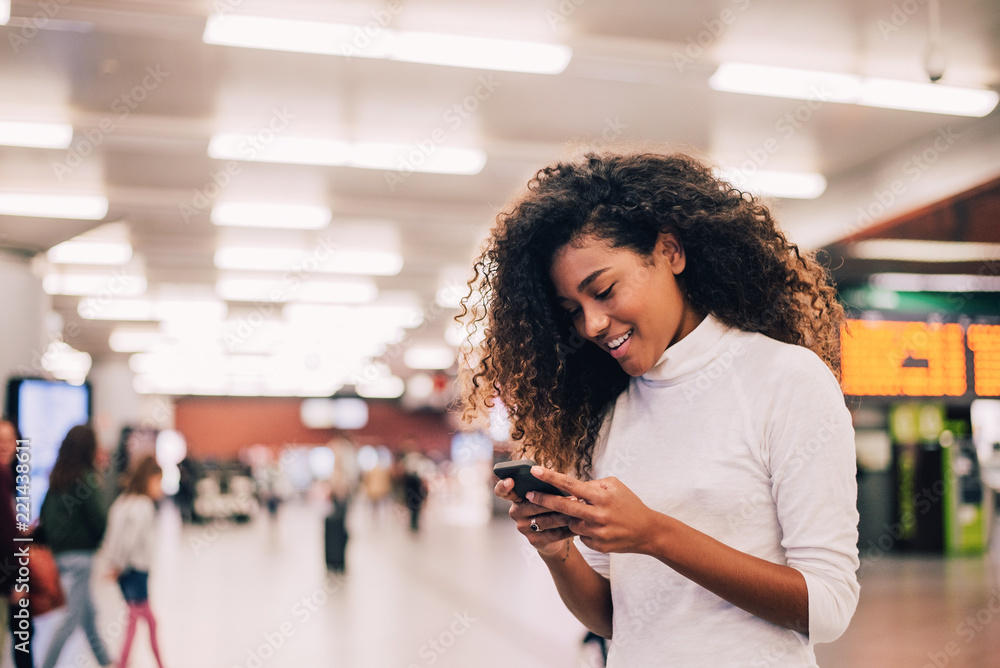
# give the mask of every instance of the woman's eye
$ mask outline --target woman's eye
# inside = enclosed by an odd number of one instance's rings
[[[596,294],[597,299],[606,299],[611,295],[614,284],[602,292]]]
[[[573,309],[569,309],[564,311],[567,317],[571,319],[575,319],[581,312],[581,308],[577,308]]]

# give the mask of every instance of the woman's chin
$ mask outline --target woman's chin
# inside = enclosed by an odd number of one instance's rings
[[[629,375],[633,377],[638,377],[643,375],[651,369],[652,365],[646,365],[630,357],[619,360],[620,367]]]

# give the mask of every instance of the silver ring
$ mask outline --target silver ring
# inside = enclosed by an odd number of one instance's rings
[[[539,532],[543,530],[539,527],[534,518],[532,518],[529,528],[534,532]]]

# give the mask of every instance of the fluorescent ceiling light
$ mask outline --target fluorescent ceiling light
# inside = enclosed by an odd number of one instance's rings
[[[0,193],[0,215],[93,220],[99,220],[107,216],[108,206],[107,198],[102,195],[78,195],[23,193]]]
[[[163,344],[165,339],[162,333],[156,330],[142,329],[115,329],[109,337],[109,347],[116,352],[148,352]]]
[[[323,281],[314,280],[305,282],[293,293],[293,299],[297,302],[324,304],[361,304],[373,302],[378,297],[378,289],[373,281],[364,279],[357,279],[353,280]]]
[[[57,294],[109,298],[130,297],[139,296],[145,294],[147,286],[146,277],[138,275],[128,275],[117,271],[105,273],[48,273],[43,278],[43,288],[46,293],[52,295]]]
[[[73,125],[66,123],[52,123],[0,121],[0,145],[49,149],[66,149],[71,146],[73,135]],[[0,25],[3,21],[3,3],[0,1]]]
[[[356,391],[359,396],[366,398],[397,398],[403,395],[405,388],[405,383],[401,378],[394,376],[356,385]]]
[[[65,342],[59,341],[52,341],[40,359],[42,367],[56,378],[64,380],[74,385],[82,385],[92,365],[92,359],[89,354],[75,349]]]
[[[368,142],[360,142],[352,146],[352,153],[347,165],[352,167],[387,170],[403,169],[426,173],[469,175],[478,174],[486,164],[486,155],[482,150],[442,146],[436,146],[428,151],[411,144],[403,144]]]
[[[148,321],[155,320],[153,304],[150,300],[142,299],[117,298],[109,300],[97,298],[88,298],[80,301],[77,311],[82,318],[92,320]]]
[[[922,112],[978,117],[987,116],[996,106],[1000,97],[994,90],[950,86],[939,84],[905,81],[838,73],[743,63],[722,63],[709,80],[710,87],[719,91],[830,102],[851,103],[867,106]]]
[[[301,263],[309,254],[303,249],[233,246],[218,248],[214,255],[214,263],[217,268],[222,269],[276,271],[291,271],[296,264]]]
[[[853,257],[864,259],[896,260],[922,262],[974,262],[1000,259],[1000,243],[954,242],[895,239],[874,239],[857,242],[851,245],[849,251]]]
[[[255,134],[217,133],[211,137],[208,149],[209,158],[218,159],[325,166],[339,166],[346,165],[350,158],[351,145],[343,141],[317,138],[299,137],[276,137],[265,143],[261,142]]]
[[[861,83],[860,76],[792,68],[738,63],[722,63],[709,80],[709,85],[712,89],[720,91],[799,99],[814,99],[822,101],[853,102],[858,99]]]
[[[970,274],[917,274],[895,273],[880,273],[871,275],[868,284],[878,288],[903,292],[948,292],[952,293],[975,292],[1000,292],[1000,276],[985,276]]]
[[[804,172],[792,172],[757,170],[753,172],[745,172],[740,169],[720,171],[720,176],[738,188],[760,196],[801,199],[815,199],[822,195],[828,185],[823,174]]]
[[[222,45],[327,55],[341,55],[447,66],[547,74],[558,74],[566,68],[572,57],[572,50],[564,45],[412,31],[381,30],[362,48],[355,45],[357,36],[364,26],[250,16],[215,14],[208,19],[203,36],[204,43]]]
[[[572,57],[572,49],[560,44],[529,42],[448,34],[404,31],[395,34],[389,58],[414,63],[492,70],[547,74],[558,74],[565,70]]]
[[[216,299],[159,299],[153,303],[153,312],[156,319],[169,322],[183,322],[188,321],[197,323],[204,328],[208,323],[222,320],[228,316],[228,306],[223,302]]]
[[[6,25],[9,21],[11,14],[11,0],[0,0],[0,25]]]
[[[999,97],[997,92],[991,90],[955,87],[946,85],[875,78],[866,78],[863,83],[858,104],[876,107],[963,116],[982,117],[990,113],[997,106]]]
[[[222,278],[216,284],[216,291],[219,297],[231,301],[264,301],[283,303],[287,301],[341,304],[356,304],[372,302],[378,295],[377,288],[373,282],[361,279],[353,280],[310,281],[294,284],[268,279]]]
[[[338,140],[301,137],[275,137],[262,146],[253,134],[217,133],[210,139],[208,156],[215,159],[326,166],[340,166],[384,170],[402,170],[426,173],[465,175],[477,175],[486,164],[487,156],[482,150],[458,147],[436,146],[427,151],[413,144],[379,142],[364,142],[350,143]]]
[[[49,261],[55,264],[119,265],[125,265],[131,260],[133,250],[131,244],[125,241],[106,241],[74,239],[59,244],[51,248],[46,254]]]
[[[451,347],[443,345],[414,345],[407,349],[404,355],[404,362],[410,369],[447,369],[455,362],[455,353]]]
[[[285,204],[271,204],[244,202],[223,202],[215,205],[211,212],[211,220],[215,225],[224,226],[318,230],[326,227],[331,222],[332,212],[328,207],[313,205]]]
[[[314,272],[389,276],[399,274],[403,265],[403,258],[399,253],[378,250],[324,249],[322,253],[310,254],[303,249],[273,248],[246,246],[227,246],[217,249],[214,258],[215,266],[220,269],[257,271],[288,271],[299,269],[304,273]]]

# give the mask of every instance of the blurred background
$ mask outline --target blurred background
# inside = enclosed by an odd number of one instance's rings
[[[1000,666],[1000,585],[991,544],[1000,452],[1000,2],[916,0],[523,1],[445,0],[0,0],[0,365],[5,413],[32,445],[32,515],[36,517],[59,444],[73,424],[94,425],[110,492],[133,462],[152,453],[164,469],[157,563],[149,581],[166,663],[175,666],[599,666],[599,655],[561,604],[543,566],[491,497],[493,462],[508,458],[510,433],[501,409],[487,424],[463,425],[457,417],[455,380],[466,333],[457,318],[474,257],[497,214],[541,166],[591,150],[681,150],[708,160],[740,187],[765,197],[791,240],[826,258],[852,322],[843,342],[844,386],[857,430],[862,600],[851,628],[839,642],[817,649],[821,666]],[[122,596],[95,568],[99,627],[116,653],[122,631]],[[61,655],[66,665],[94,665],[79,632]],[[37,618],[36,654],[44,648],[62,614],[58,609]],[[154,665],[141,632],[132,666]]]

